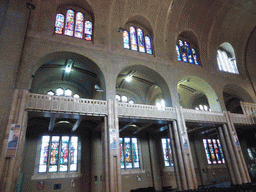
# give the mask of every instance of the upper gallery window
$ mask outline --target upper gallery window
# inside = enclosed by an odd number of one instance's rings
[[[208,105],[199,104],[197,107],[194,108],[197,110],[210,111],[211,111],[211,110]]]
[[[152,41],[151,37],[147,34],[145,34],[145,32],[143,29],[134,27],[135,26],[129,26],[129,32],[128,30],[124,30],[123,33],[123,45],[125,49],[130,49],[130,50],[142,52],[142,53],[153,54],[152,45]]]
[[[43,136],[42,139],[40,151],[39,163],[38,172],[41,173],[49,173],[70,172],[76,172],[78,169],[78,137],[76,136],[52,136],[46,135],[48,136]]]
[[[174,165],[173,162],[172,153],[170,143],[170,139],[168,138],[162,138],[161,141],[162,145],[162,149],[164,157],[164,162],[166,167],[169,167]]]
[[[178,41],[178,44],[176,44],[176,48],[177,56],[178,60],[181,61],[193,64],[199,65],[199,61],[196,49],[190,46],[189,42],[181,40],[180,38]]]
[[[57,96],[61,96],[72,97],[72,94],[75,99],[76,98],[80,98],[81,97],[77,94],[75,94],[73,95],[73,92],[69,89],[63,90],[65,89],[59,88],[57,90],[56,88],[56,93]],[[51,96],[55,95],[55,93],[51,90],[47,92],[47,95],[51,95]]]
[[[236,63],[236,59],[234,58],[224,50],[218,49],[217,52],[217,61],[219,69],[220,70],[226,72],[237,74],[239,74]]]
[[[203,139],[203,142],[206,154],[208,164],[220,164],[225,163],[225,161],[223,155],[222,148],[219,139]]]
[[[55,33],[58,34],[70,36],[73,36],[77,38],[84,39],[90,41],[92,41],[93,27],[92,20],[90,16],[87,12],[74,11],[73,9],[68,9],[67,8],[66,13],[60,13],[56,14],[55,27]]]
[[[138,139],[136,138],[131,138],[127,137],[121,138],[120,136],[119,141],[120,158],[121,162],[121,169],[133,169],[140,168],[140,162],[138,146]]]

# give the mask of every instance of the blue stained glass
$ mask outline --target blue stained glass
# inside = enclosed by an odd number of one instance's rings
[[[64,22],[64,15],[62,14],[58,14],[56,15],[55,28],[55,33],[58,34],[63,34]]]
[[[119,138],[119,146],[120,154],[121,168],[124,169],[124,160],[123,145],[123,138]]]
[[[133,156],[134,168],[139,168],[140,167],[139,164],[139,160],[138,147],[138,143],[137,138],[132,138],[132,150]]]
[[[50,156],[50,163],[49,172],[57,172],[57,168],[59,153],[59,136],[53,136],[51,140],[53,141],[51,141]]]
[[[152,54],[152,51],[151,40],[149,36],[145,36],[145,38],[146,50],[147,54]]]
[[[177,55],[178,60],[181,61],[181,57],[180,50],[178,45],[176,45],[176,49]]]
[[[221,154],[222,163],[226,163],[225,162],[223,155],[222,148],[219,140],[217,140],[217,141],[219,148],[220,156]]]
[[[184,43],[187,47],[187,55],[189,63],[193,63],[192,64],[194,63],[192,55],[192,53],[189,43],[185,41]]]
[[[70,146],[70,171],[77,171],[77,167],[78,159],[77,161],[78,151],[78,138],[77,136],[73,136],[71,137]]]
[[[184,62],[188,62],[187,57],[187,52],[185,46],[184,48],[184,44],[182,40],[179,40],[179,45],[181,49],[181,53],[182,59]]]
[[[132,168],[132,164],[131,149],[131,142],[130,138],[124,138],[124,142],[125,158],[126,168]]]
[[[39,172],[46,172],[47,170],[48,154],[49,146],[50,136],[43,136],[42,139],[41,149],[40,153],[39,164]]]
[[[197,54],[195,50],[195,49],[192,48],[191,51],[192,49],[193,60],[194,58],[194,63],[198,65],[199,64]]]
[[[130,49],[129,33],[128,32],[126,29],[123,33],[123,38],[124,48],[126,49]]]
[[[131,50],[137,51],[138,50],[137,45],[136,31],[134,27],[132,26],[130,26],[130,36],[131,46]]]
[[[145,54],[145,48],[144,37],[143,30],[139,28],[137,28],[137,34],[138,42],[139,50],[140,52],[144,52]]]
[[[73,36],[74,24],[74,11],[70,9],[68,11],[67,9],[65,28],[65,35],[72,36]]]

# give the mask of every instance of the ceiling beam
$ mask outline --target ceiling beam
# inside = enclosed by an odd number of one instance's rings
[[[132,122],[130,122],[124,126],[120,129],[119,128],[119,132],[121,132],[125,130],[127,128],[132,124],[134,123]]]
[[[79,118],[74,125],[71,131],[71,132],[75,132],[80,124],[82,120],[81,116],[79,116]]]
[[[131,134],[136,134],[144,130],[154,124],[149,124],[140,128],[136,131]]]
[[[49,128],[48,126],[48,131],[53,131],[56,119],[56,115],[58,114],[54,113],[54,115],[53,113],[50,119]]]

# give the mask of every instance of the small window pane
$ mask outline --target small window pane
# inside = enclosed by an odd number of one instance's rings
[[[39,170],[40,174],[42,172],[46,172],[48,159],[48,152],[49,148],[50,136],[43,136],[42,139],[41,149],[40,151],[39,166]]]
[[[76,98],[80,98],[81,97],[77,94],[73,94],[75,95],[72,97]]]
[[[51,165],[49,169],[49,172],[57,172],[58,157],[59,155],[59,136],[53,136],[51,140],[50,156],[50,165]]]
[[[187,55],[189,63],[193,64],[194,63],[192,55],[192,53],[189,43],[185,41],[184,43],[186,47],[187,45]]]
[[[122,96],[122,102],[127,103],[128,98],[126,96]]]
[[[60,171],[67,171],[68,160],[69,148],[69,137],[67,136],[62,136],[61,139],[61,146],[60,161]]]
[[[134,27],[132,26],[130,26],[130,36],[131,46],[131,50],[137,51],[138,50],[137,45],[136,31]]]
[[[55,28],[55,33],[58,34],[63,34],[64,22],[64,15],[62,14],[58,14],[56,15]]]
[[[77,162],[78,146],[78,137],[74,136],[72,138],[71,136],[70,149],[70,171],[77,171],[77,166],[78,160]]]
[[[64,95],[64,90],[62,88],[58,88],[56,91],[56,95],[60,96],[63,95]]]
[[[132,168],[132,164],[131,149],[131,142],[130,138],[124,138],[125,156],[125,160],[126,168],[129,169],[130,167],[130,169]]]
[[[147,54],[152,54],[152,51],[151,40],[149,36],[145,36],[145,38],[146,50]]]
[[[73,36],[74,24],[74,11],[70,9],[68,11],[67,9],[65,28],[65,35],[72,36]]]
[[[53,91],[49,91],[48,90],[47,95],[49,95],[53,96],[54,94],[54,92]]]
[[[129,33],[128,32],[126,29],[123,33],[123,40],[124,48],[126,49],[130,49]]]
[[[134,101],[133,100],[129,100],[129,104],[134,104]]]
[[[194,58],[194,63],[198,65],[199,64],[197,54],[195,50],[195,49],[192,48],[191,51],[192,49],[193,60]]]
[[[71,97],[72,93],[73,92],[69,89],[66,89],[65,92],[65,96]]]
[[[177,58],[180,62],[181,60],[181,58],[180,49],[178,45],[176,45]]]
[[[184,44],[182,40],[179,40],[179,45],[181,49],[181,53],[182,59],[184,62],[188,62],[187,57],[187,52],[185,46],[184,48]]]
[[[115,97],[117,101],[120,101],[121,99],[120,95],[116,95]]]
[[[90,21],[85,21],[85,31],[84,29],[85,35],[85,40],[91,41],[92,39],[92,22]]]
[[[77,12],[76,17],[75,32],[75,37],[79,38],[83,38],[83,27],[84,17],[82,13],[81,12]]]
[[[119,138],[119,145],[120,155],[120,159],[121,163],[120,161],[121,165],[121,169],[124,169],[125,168],[124,163],[124,154],[123,149],[124,151],[123,144],[123,138]]]
[[[138,143],[137,138],[132,138],[132,148],[133,156],[134,168],[139,168],[140,167],[139,164],[139,160],[138,147]]]
[[[138,42],[139,50],[140,52],[144,52],[145,54],[145,48],[144,37],[143,30],[139,28],[137,28],[137,34]]]

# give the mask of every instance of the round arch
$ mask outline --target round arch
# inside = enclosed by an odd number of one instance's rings
[[[212,87],[204,80],[198,77],[194,76],[187,76],[180,79],[180,80],[177,85],[177,91],[179,95],[180,105],[185,108],[192,108],[195,99],[196,99],[201,95],[200,99],[201,98],[205,96],[204,100],[207,100],[210,108],[213,111],[221,111],[221,107],[216,93]]]
[[[105,80],[104,76],[98,65],[88,58],[79,54],[71,52],[56,52],[47,55],[43,57],[37,62],[33,71],[33,76],[30,88],[30,91],[42,94],[51,89],[56,89],[60,87],[66,89],[68,88],[74,91],[74,93],[78,93],[84,98],[102,99],[106,99],[106,95]],[[66,72],[66,65],[71,65],[71,72],[69,73]]]
[[[137,101],[142,103],[138,103],[140,104],[148,104],[153,105],[155,101],[161,99],[165,101],[165,106],[167,107],[171,107],[172,105],[171,97],[169,89],[167,84],[162,76],[152,69],[149,68],[145,66],[139,65],[133,65],[125,68],[118,74],[116,82],[116,93],[118,94],[125,91],[130,93],[131,94],[135,97],[136,97]],[[126,81],[126,77],[128,77],[129,76],[133,77],[131,82]]]

